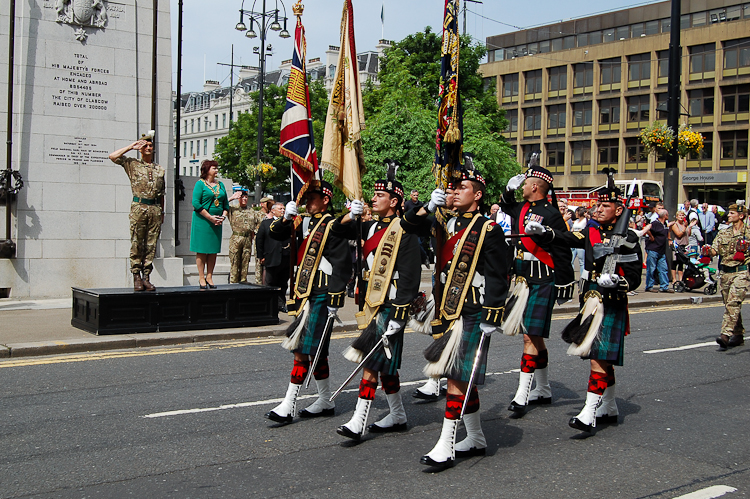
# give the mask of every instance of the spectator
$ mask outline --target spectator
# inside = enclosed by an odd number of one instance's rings
[[[570,220],[572,219],[572,213],[568,208],[567,201],[564,199],[558,199],[558,208],[562,216],[568,230],[571,230],[571,224]]]
[[[496,215],[500,208],[498,204],[496,203],[492,204],[490,214],[488,218],[491,220],[495,221],[496,219]]]
[[[666,225],[668,222],[668,211],[663,209],[659,211],[657,220],[649,224],[644,227],[644,233],[648,238],[645,246],[647,254],[646,280],[645,291],[664,292],[674,293],[673,289],[669,288],[669,278],[667,269],[666,252],[667,242],[669,231]],[[655,283],[654,274],[657,271],[659,279],[659,290],[653,287]]]
[[[572,225],[572,230],[575,232],[579,232],[584,230],[588,223],[586,215],[586,209],[583,207],[578,207],[575,212],[576,218]],[[579,272],[581,273],[585,272],[584,265],[585,267],[585,250],[582,248],[572,248],[573,258],[573,263],[574,265],[577,257],[579,264]]]
[[[709,205],[705,201],[702,206],[702,212],[698,214],[700,223],[704,232],[706,240],[706,244],[710,245],[712,244],[717,232],[716,227],[716,217],[713,211],[709,210]]]
[[[263,285],[281,288],[281,293],[278,299],[278,311],[286,312],[286,302],[285,298],[289,277],[290,253],[290,239],[277,240],[270,237],[270,227],[273,221],[283,216],[285,211],[283,203],[278,202],[272,205],[271,212],[272,218],[263,220],[260,225],[256,239],[256,257],[264,268]]]
[[[673,243],[675,248],[679,248],[686,251],[689,240],[688,231],[688,225],[686,221],[686,212],[680,211],[676,214],[675,221],[669,224],[669,227],[673,236]],[[683,270],[683,264],[675,257],[672,262],[672,279],[674,282],[682,280]]]
[[[196,252],[196,264],[199,274],[199,285],[200,289],[216,288],[212,279],[217,255],[221,250],[222,234],[222,225],[227,216],[229,209],[228,197],[224,185],[216,177],[218,173],[218,162],[211,160],[205,160],[201,163],[200,172],[200,180],[195,184],[192,203],[194,210],[192,217],[190,244],[190,251]]]
[[[414,208],[417,208],[417,210],[422,207],[424,203],[419,200],[419,195],[417,189],[411,191],[410,195],[410,199],[406,200],[404,206],[405,212],[407,212]]]

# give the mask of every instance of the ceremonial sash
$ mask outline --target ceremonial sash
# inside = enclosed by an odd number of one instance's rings
[[[459,244],[459,248],[454,256],[447,278],[447,284],[444,290],[441,307],[441,317],[447,320],[454,320],[458,318],[462,309],[468,289],[471,284],[477,263],[477,256],[480,251],[487,232],[493,225],[488,222],[478,229],[473,228],[481,218],[485,218],[480,214],[476,214],[467,228],[462,231],[463,235]]]
[[[440,258],[439,267],[438,265],[437,270],[439,274],[448,262],[452,259],[454,254],[453,251],[466,230],[466,227],[453,236],[444,244]]]
[[[379,235],[379,244],[375,253],[365,298],[365,306],[363,311],[356,314],[360,329],[366,327],[370,322],[387,298],[391,280],[394,271],[401,239],[403,234],[399,218],[394,218],[388,227],[375,234],[370,240]]]
[[[523,246],[539,260],[550,268],[554,269],[554,263],[550,254],[537,245],[530,237],[523,237],[521,240]],[[525,234],[525,224],[524,226],[525,217],[531,204],[527,202],[522,209],[518,220],[519,228],[519,234]]]
[[[298,270],[294,290],[297,299],[306,299],[310,294],[312,287],[311,281],[314,277],[323,254],[323,249],[333,223],[325,223],[330,217],[325,215],[310,233],[303,243],[304,252]]]
[[[369,255],[371,253],[376,250],[381,240],[386,232],[388,228],[387,227],[377,232],[363,244],[363,257],[366,259]]]

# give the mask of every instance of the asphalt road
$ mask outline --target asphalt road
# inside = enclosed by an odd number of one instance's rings
[[[292,359],[276,338],[0,361],[2,416],[0,420],[0,497],[86,498],[91,497],[361,497],[553,497],[557,498],[642,497],[676,498],[700,490],[706,498],[734,488],[726,497],[745,496],[750,490],[750,448],[747,425],[750,408],[747,364],[750,345],[719,353],[715,343],[723,307],[694,305],[638,311],[631,316],[633,333],[626,340],[625,366],[616,371],[621,424],[600,428],[594,436],[584,439],[566,423],[582,407],[587,385],[589,363],[566,355],[559,333],[569,318],[554,320],[549,345],[554,404],[532,410],[522,419],[510,419],[507,406],[516,389],[522,338],[492,336],[487,383],[480,391],[482,421],[489,445],[487,457],[460,460],[455,468],[432,474],[417,461],[436,443],[441,427],[445,402],[419,403],[409,395],[423,379],[421,352],[432,340],[416,333],[407,334],[401,377],[410,430],[404,434],[370,435],[357,445],[335,433],[335,428],[349,419],[356,400],[355,383],[338,399],[336,416],[275,427],[262,416],[285,394]],[[355,366],[337,354],[349,345],[352,334],[334,337],[331,350],[332,385],[338,386]],[[369,419],[371,423],[387,412],[385,397],[379,389]],[[660,350],[694,345],[698,347],[667,351]]]

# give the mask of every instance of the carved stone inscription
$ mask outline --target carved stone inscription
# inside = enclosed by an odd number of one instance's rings
[[[47,56],[48,80],[47,84],[49,91],[45,99],[45,114],[87,118],[113,119],[115,105],[113,83],[114,65],[110,50],[91,47],[74,47],[65,55],[62,50],[54,50],[52,54]]]
[[[81,165],[101,165],[109,162],[108,158],[109,152],[103,147],[92,140],[84,137],[53,137],[49,136],[46,141],[47,143],[47,161],[52,164]]]

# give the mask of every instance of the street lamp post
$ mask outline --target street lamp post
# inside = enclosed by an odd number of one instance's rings
[[[258,119],[256,162],[260,165],[263,146],[263,108],[265,73],[265,42],[268,30],[279,31],[280,38],[289,38],[290,34],[287,30],[287,19],[285,6],[281,0],[276,0],[275,7],[272,11],[266,11],[266,0],[262,0],[262,9],[259,13],[255,9],[256,0],[254,0],[252,10],[244,10],[244,0],[243,0],[240,12],[240,20],[236,27],[237,31],[247,31],[245,36],[252,39],[258,37],[253,24],[258,23],[260,34],[260,61]],[[261,193],[261,182],[256,176],[255,193],[255,203],[259,201]],[[284,10],[283,21],[284,25],[283,30],[279,22],[280,11],[278,7],[280,2]],[[246,14],[250,19],[250,28],[249,31],[243,21]],[[272,18],[274,22],[268,23]]]

